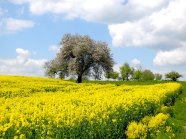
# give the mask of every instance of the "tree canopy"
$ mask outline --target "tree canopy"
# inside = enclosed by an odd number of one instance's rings
[[[156,73],[155,75],[154,73],[155,79],[155,80],[160,81],[162,78],[162,74]]]
[[[138,81],[142,79],[142,74],[143,74],[141,70],[139,69],[138,69],[134,71],[132,75],[132,79],[134,80],[138,80]]]
[[[102,72],[107,72],[112,71],[112,69],[114,62],[108,46],[105,42],[97,41],[96,41],[92,39],[88,36],[84,36],[76,34],[77,35],[65,34],[60,43],[62,47],[61,46],[60,51],[57,55],[55,59],[48,62],[45,67],[46,67],[46,74],[50,76],[50,73],[56,73],[60,71],[66,76],[72,75],[76,75],[77,77],[77,82],[80,83],[82,82],[82,76],[85,75],[93,75],[95,79],[99,79]]]
[[[183,76],[177,72],[173,71],[172,71],[170,72],[166,74],[165,73],[165,77],[168,79],[171,79],[173,81],[177,81],[178,79],[179,78]]]
[[[123,80],[127,80],[128,82],[129,78],[130,74],[131,74],[132,70],[128,63],[124,63],[120,68],[120,70],[121,76]]]
[[[142,80],[154,80],[155,77],[152,71],[147,69],[143,71],[142,74]]]

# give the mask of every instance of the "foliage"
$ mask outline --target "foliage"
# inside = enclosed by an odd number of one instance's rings
[[[106,77],[108,81],[111,77],[112,71],[108,71],[110,72],[105,72],[104,77],[105,75],[105,79]]]
[[[181,85],[177,83],[167,83],[151,85],[133,85],[131,86],[122,84],[118,86],[114,84],[100,84],[88,83],[76,84],[72,82],[60,80],[49,79],[32,77],[0,76],[0,111],[1,109],[0,118],[0,138],[68,138],[119,138],[124,137],[124,131],[127,127],[127,125],[133,121],[140,121],[144,116],[154,114],[161,106],[163,104],[179,93]]]
[[[110,73],[110,78],[115,79],[117,79],[119,77],[119,73],[114,71]]]
[[[45,75],[49,77],[54,78],[57,72],[57,67],[54,60],[46,62],[44,66],[45,70]]]
[[[124,63],[120,68],[121,78],[122,76],[123,81],[126,80],[128,81],[129,79],[130,73],[131,75],[132,70],[128,63]]]
[[[47,71],[53,71],[53,67],[57,67],[54,69],[59,70],[63,72],[65,76],[72,75],[76,75],[77,77],[77,82],[80,83],[82,82],[82,78],[83,74],[86,75],[91,75],[91,72],[94,76],[94,78],[99,79],[99,78],[103,71],[109,72],[108,71],[112,70],[113,64],[114,64],[113,59],[110,53],[110,50],[105,42],[96,41],[92,40],[89,36],[85,36],[77,35],[66,34],[62,39],[60,44],[62,46],[59,53],[57,54],[56,58],[47,64],[46,69],[47,73],[51,73]],[[53,65],[57,65],[58,66],[53,66]]]
[[[156,73],[155,75],[154,73],[155,79],[155,80],[160,81],[162,78],[162,74]]]
[[[186,127],[186,82],[184,81],[185,82],[180,82],[182,85],[183,90],[181,94],[180,93],[179,97],[175,103],[173,107],[173,114],[174,114],[172,118],[171,116],[170,122],[173,123],[174,123],[174,128],[173,128],[176,132],[176,138],[179,139],[184,139],[186,134],[184,133],[186,133],[186,129],[182,128],[185,127]]]
[[[155,77],[152,71],[146,69],[146,71],[145,69],[142,73],[142,80],[154,80]]]
[[[177,72],[173,71],[171,72],[170,72],[166,74],[165,73],[165,77],[172,80],[173,81],[177,81],[178,77],[179,78],[183,76]]]
[[[138,80],[138,81],[142,79],[142,75],[143,75],[142,71],[138,69],[139,70],[135,70],[132,75],[132,79],[134,80]]]

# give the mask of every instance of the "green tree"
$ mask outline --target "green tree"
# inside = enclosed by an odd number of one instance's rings
[[[138,80],[138,81],[142,79],[142,75],[143,75],[142,71],[138,69],[139,70],[134,70],[133,74],[132,75],[132,79],[134,80]]]
[[[155,80],[160,81],[162,78],[162,74],[156,73],[155,75],[154,73],[155,79]]]
[[[126,80],[128,81],[129,79],[130,73],[131,75],[132,70],[128,63],[124,63],[120,68],[121,78],[122,76],[123,81]]]
[[[54,78],[57,73],[57,65],[56,65],[54,60],[52,60],[47,62],[46,62],[44,66],[45,70],[45,75],[49,77]]]
[[[108,81],[110,79],[112,75],[111,76],[112,72],[110,71],[106,72],[105,72],[104,76],[106,77],[104,78],[107,78]]]
[[[119,73],[114,71],[112,72],[111,73],[111,78],[113,79],[117,79],[119,77]]]
[[[66,34],[62,39],[60,44],[61,44],[60,52],[59,52],[54,60],[53,60],[56,66],[56,72],[60,70],[61,71],[62,71],[65,76],[74,75],[78,76],[77,77],[77,82],[80,83],[82,82],[82,76],[85,75],[91,75],[92,72],[96,73],[95,69],[99,69],[99,75],[101,71],[102,72],[106,72],[111,71],[114,63],[111,55],[110,50],[105,42],[96,41],[92,40],[89,36],[83,36],[76,34],[77,35]],[[47,66],[46,71],[51,70],[52,66],[51,67],[49,63],[48,65],[50,66]]]
[[[142,74],[142,80],[154,80],[155,76],[154,76],[153,72],[147,69],[143,71]]]
[[[165,77],[168,79],[171,79],[173,81],[177,81],[178,79],[179,78],[183,76],[177,72],[173,71],[172,71],[170,72],[166,74],[165,73]]]

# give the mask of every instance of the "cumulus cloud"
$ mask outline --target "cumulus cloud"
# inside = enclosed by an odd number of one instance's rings
[[[118,46],[131,46],[150,47],[157,48],[161,47],[161,49],[171,49],[176,47],[180,47],[180,43],[181,41],[185,41],[186,37],[186,17],[186,2],[183,0],[172,0],[174,1],[170,1],[169,6],[165,7],[159,11],[154,12],[150,15],[134,21],[129,21],[118,24],[115,24],[109,25],[109,31],[112,38],[113,45]]]
[[[48,60],[44,59],[31,59],[30,57],[31,53],[27,50],[25,50],[21,48],[18,48],[16,49],[17,57],[13,59],[0,59],[0,74],[6,74],[23,75],[33,75],[42,76],[44,75],[43,68],[44,63]]]
[[[97,22],[110,23],[123,22],[121,21],[139,18],[141,18],[141,16],[145,16],[150,14],[155,11],[167,5],[169,1],[170,0],[150,0],[152,1],[144,0],[100,0],[93,0],[95,1],[89,0],[38,0],[8,0],[11,2],[18,4],[28,3],[29,5],[30,12],[37,15],[40,15],[48,13],[61,14],[70,19],[79,18],[89,21]]]
[[[185,65],[186,63],[186,46],[183,46],[183,47],[168,51],[159,51],[153,61],[154,64],[158,66],[164,66],[179,65]]]
[[[186,1],[184,0],[118,0],[65,0],[8,0],[15,4],[27,4],[31,13],[37,15],[41,15],[45,14],[50,13],[57,15],[61,15],[67,19],[72,19],[79,18],[88,21],[105,23],[108,27],[109,32],[114,46],[127,47],[145,47],[153,49],[158,52],[156,56],[153,61],[155,66],[172,65],[179,65],[185,61],[185,58],[181,51],[186,51],[184,45],[186,38]],[[169,60],[172,55],[178,58],[172,61]],[[10,27],[11,30],[19,30],[15,27]],[[57,49],[53,47],[53,50]]]
[[[29,20],[18,19],[12,18],[5,18],[1,20],[0,23],[0,28],[1,32],[10,33],[14,33],[18,31],[22,31],[21,30],[34,27],[35,23],[33,21]]]
[[[123,21],[123,23],[113,24],[108,26],[110,34],[112,38],[112,42],[114,46],[127,47],[145,47],[153,49],[159,51],[153,61],[154,65],[159,66],[175,65],[179,66],[186,63],[186,58],[184,54],[186,52],[186,48],[184,44],[186,43],[186,1],[182,0],[170,0],[169,4],[161,9],[157,11],[155,11],[151,14],[136,20]]]
[[[48,50],[52,52],[58,53],[60,49],[60,46],[55,45],[51,45]]]
[[[120,69],[121,65],[120,64],[116,64],[113,66],[113,70],[117,72],[120,72]]]
[[[141,61],[135,58],[135,59],[132,60],[132,64],[135,66],[140,66],[141,65]]]

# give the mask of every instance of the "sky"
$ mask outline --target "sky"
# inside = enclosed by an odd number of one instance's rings
[[[107,42],[111,50],[115,63],[114,70],[119,71],[119,67],[126,62],[135,67],[142,67],[142,69],[149,69],[156,73],[164,74],[173,70],[178,72],[185,76],[181,79],[186,80],[186,6],[186,0],[0,0],[0,74],[26,75],[35,76],[44,76],[44,71],[43,66],[46,61],[53,59],[61,46],[59,44],[64,34],[68,33],[84,35],[89,35],[92,39]]]

